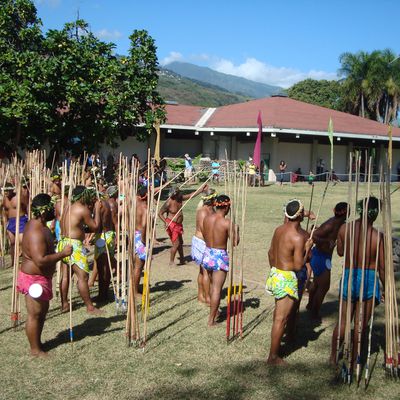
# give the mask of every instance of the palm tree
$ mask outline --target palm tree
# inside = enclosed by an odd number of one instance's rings
[[[339,75],[346,77],[344,88],[353,109],[353,113],[358,113],[360,116],[365,117],[365,91],[368,85],[367,82],[370,55],[366,52],[361,51],[355,54],[347,52],[342,54],[339,58],[342,67],[339,70]]]

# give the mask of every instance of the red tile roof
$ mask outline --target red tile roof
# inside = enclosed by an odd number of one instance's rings
[[[257,116],[260,109],[262,116],[263,126],[277,128],[327,132],[329,118],[332,117],[335,132],[368,135],[387,136],[388,128],[384,124],[364,118],[318,106],[284,97],[269,97],[231,105],[223,106],[216,109],[207,122],[204,127],[215,128],[257,128]],[[174,106],[167,106],[168,120],[168,125],[187,125],[194,126],[206,109],[200,107],[178,105]],[[400,137],[400,128],[393,128],[393,136]]]
[[[169,125],[175,125],[194,126],[198,121],[207,109],[203,107],[186,105],[166,105],[167,117]]]

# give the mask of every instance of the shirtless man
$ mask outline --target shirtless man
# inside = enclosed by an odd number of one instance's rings
[[[185,264],[183,249],[183,213],[181,209],[182,207],[183,201],[187,200],[207,190],[208,186],[204,183],[195,191],[184,195],[178,188],[172,189],[168,200],[164,203],[159,212],[158,216],[165,224],[166,229],[172,243],[172,246],[170,252],[170,260],[169,264],[170,266],[174,265],[175,256],[178,251],[180,259],[180,265]]]
[[[4,195],[1,209],[5,212],[4,213],[7,223],[6,228],[8,237],[10,244],[11,261],[13,266],[14,261],[15,245],[17,233],[16,234],[17,216],[17,195],[14,186],[10,183],[6,183],[4,190]],[[20,204],[19,219],[19,228],[18,237],[21,244],[25,225],[27,224],[28,220],[27,212],[29,199],[29,194],[27,196],[22,193],[22,187],[21,190]]]
[[[96,300],[99,302],[104,302],[108,300],[108,293],[111,277],[110,269],[116,268],[116,261],[114,255],[116,234],[115,229],[117,216],[116,214],[116,210],[112,209],[108,200],[101,200],[102,205],[100,214],[101,226],[101,233],[95,234],[94,239],[95,248],[94,257],[96,263],[99,282],[99,293]],[[118,189],[114,186],[114,192],[118,194]],[[110,258],[111,267],[108,262],[108,255]]]
[[[88,284],[89,267],[86,252],[83,243],[85,238],[84,223],[93,232],[97,232],[101,227],[101,202],[97,201],[94,206],[94,220],[91,216],[91,209],[95,200],[95,192],[82,186],[77,186],[72,192],[71,206],[66,203],[63,215],[61,219],[61,239],[58,244],[58,251],[62,251],[66,245],[71,244],[73,248],[72,256],[63,258],[61,290],[62,311],[69,311],[68,297],[69,279],[69,266],[71,266],[73,274],[74,272],[78,279],[78,290],[86,306],[88,313],[97,314],[100,312],[93,304],[90,298]]]
[[[61,177],[57,174],[56,174],[51,177],[52,184],[50,193],[51,191],[51,196],[55,196],[60,197],[61,195]]]
[[[231,201],[229,197],[225,195],[219,195],[215,200],[214,204],[215,208],[215,213],[210,213],[204,218],[202,231],[206,246],[203,259],[203,266],[207,271],[211,283],[210,298],[210,312],[208,320],[208,327],[216,326],[216,319],[218,316],[218,311],[221,295],[221,291],[225,281],[227,272],[229,271],[229,257],[227,251],[227,242],[230,237],[231,225],[231,220],[225,216],[230,212]],[[238,227],[234,225],[232,241],[234,246],[239,245],[239,234]]]
[[[201,206],[197,208],[196,217],[196,230],[192,239],[191,254],[193,260],[199,267],[199,272],[197,281],[198,285],[198,301],[202,303],[210,304],[210,283],[207,272],[202,265],[204,253],[206,245],[204,240],[203,231],[203,226],[204,218],[214,212],[214,201],[217,196],[214,189],[209,189],[202,198]]]
[[[344,279],[342,300],[343,298],[340,332],[340,341],[343,340],[345,328],[348,296],[348,288],[350,268],[352,268],[351,297],[351,314],[354,319],[353,360],[353,362],[357,356],[360,307],[358,305],[362,275],[362,268],[364,257],[363,251],[364,239],[364,230],[362,218],[364,205],[367,204],[367,239],[365,256],[364,279],[364,286],[362,304],[363,310],[362,333],[361,338],[363,339],[365,329],[371,316],[373,296],[376,300],[375,305],[378,305],[381,299],[379,280],[377,280],[375,294],[374,291],[374,283],[377,271],[381,282],[383,293],[385,284],[385,272],[384,243],[383,234],[378,232],[373,226],[373,223],[376,219],[379,213],[379,200],[374,197],[367,199],[361,200],[359,210],[360,217],[354,223],[354,247],[351,252],[350,244],[350,228],[353,223],[349,222],[340,227],[337,239],[337,254],[342,258],[345,252],[345,242],[347,243]],[[336,355],[339,326],[336,324],[332,337],[332,341],[330,361],[332,365],[336,365]],[[380,244],[378,250],[378,235],[381,234],[379,242]],[[378,265],[375,264],[378,251]],[[351,261],[351,253],[354,252],[354,257]],[[347,242],[346,241],[346,224],[347,226]]]
[[[31,207],[33,217],[26,225],[22,242],[22,252],[23,256],[21,268],[18,274],[17,286],[17,290],[25,296],[27,312],[26,329],[26,333],[30,346],[31,355],[36,356],[45,356],[42,346],[41,337],[46,315],[49,307],[49,301],[53,298],[52,287],[52,278],[58,261],[72,253],[72,247],[67,244],[61,253],[55,253],[53,239],[50,230],[46,227],[46,222],[51,221],[54,217],[54,207],[51,201],[51,197],[46,194],[39,194],[33,199]]]
[[[301,223],[304,217],[304,207],[299,200],[290,200],[285,208],[285,215],[288,221],[277,228],[274,232],[268,254],[269,262],[271,269],[266,285],[267,292],[275,297],[275,307],[271,332],[271,346],[269,356],[267,362],[272,365],[281,365],[286,363],[279,355],[280,346],[282,338],[289,320],[298,303],[299,297],[297,272],[301,270],[308,260],[308,253],[312,245],[312,241],[307,239],[308,235],[301,227]]]
[[[134,242],[135,252],[135,257],[134,282],[134,292],[136,296],[140,296],[139,290],[139,286],[141,275],[144,265],[146,258],[147,251],[145,246],[146,240],[147,219],[147,215],[148,209],[147,204],[148,188],[140,185],[137,192],[136,207],[135,232]]]
[[[334,207],[334,216],[326,221],[314,231],[313,238],[315,245],[312,250],[310,264],[313,271],[314,279],[313,283],[309,291],[309,301],[307,307],[311,312],[311,318],[319,320],[320,318],[319,312],[326,294],[330,287],[331,270],[332,266],[331,260],[333,251],[336,245],[336,241],[340,227],[345,223],[347,214],[347,203],[341,202]]]

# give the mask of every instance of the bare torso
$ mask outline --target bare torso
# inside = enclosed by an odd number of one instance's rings
[[[56,263],[52,266],[42,269],[33,262],[30,246],[33,236],[44,243],[46,247],[46,254],[55,254],[53,238],[50,230],[38,220],[32,219],[26,225],[22,241],[22,255],[23,257],[21,267],[22,272],[33,275],[42,275],[50,277],[55,273]]]
[[[177,223],[182,223],[183,221],[183,213],[181,209],[182,207],[183,202],[182,201],[178,201],[171,198],[169,198],[166,203],[167,213],[167,218],[172,219]]]
[[[297,226],[291,222],[287,222],[277,228],[276,229],[272,238],[269,256],[271,267],[273,266],[284,271],[300,271],[304,264],[303,260],[305,252],[305,244],[308,238],[308,233],[299,226]]]
[[[11,199],[6,196],[4,197],[3,202],[3,208],[5,212],[7,219],[14,218],[18,217],[17,216],[17,208],[18,204],[17,201],[17,197],[15,194]],[[20,210],[19,215],[22,216],[27,214],[27,204],[21,197],[20,206]]]
[[[71,206],[68,204],[64,205],[64,210],[63,215],[61,219],[61,235],[73,239],[78,239],[83,241],[85,238],[84,221],[83,214],[87,211],[88,207],[78,202],[71,204]]]
[[[146,238],[147,212],[147,200],[141,200],[138,196],[136,206],[136,213],[135,230],[140,231],[142,234],[142,240],[143,242]]]
[[[366,238],[365,264],[365,268],[371,269],[375,269],[376,263],[376,255],[378,244],[378,231],[370,224],[368,224]],[[363,250],[364,248],[364,236],[362,232],[362,228],[361,219],[355,220],[354,233],[353,262],[353,267],[357,268],[361,268],[363,264],[364,254]],[[350,230],[352,223],[343,224],[339,231],[338,240],[338,252],[341,256],[344,250],[346,225],[347,225],[347,244],[345,266],[350,269],[351,261]],[[381,245],[384,243],[381,235]]]
[[[339,218],[332,217],[321,225],[320,227],[315,230],[313,237],[317,249],[328,254],[332,255],[333,251],[335,247],[338,234],[340,228],[343,223]]]
[[[203,236],[206,243],[207,247],[221,249],[227,249],[227,241],[229,237],[230,225],[230,219],[224,218],[221,214],[217,213],[211,213],[204,218],[203,225]]]
[[[102,228],[102,232],[112,231],[116,230],[113,222],[112,213],[110,205],[108,201],[102,200],[101,218]]]
[[[199,208],[196,213],[196,227],[195,236],[203,240],[204,240],[203,231],[203,223],[206,216],[213,214],[213,207],[209,206],[206,205]]]

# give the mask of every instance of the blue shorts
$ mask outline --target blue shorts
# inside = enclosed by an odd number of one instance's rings
[[[303,292],[304,286],[307,280],[307,270],[306,266],[303,266],[301,270],[297,272],[296,271],[296,275],[298,280],[298,292],[301,294]]]
[[[57,242],[60,241],[61,237],[61,229],[60,222],[61,221],[57,220],[55,222],[55,235]]]
[[[331,270],[332,266],[331,259],[332,256],[329,254],[321,251],[314,247],[312,250],[312,257],[310,263],[312,269],[315,277],[317,277],[327,270]]]
[[[7,228],[7,230],[14,234],[15,236],[16,232],[16,217],[12,217],[8,219]],[[19,217],[19,232],[20,234],[23,233],[25,226],[26,225],[28,221],[28,216],[26,215],[24,215]]]
[[[363,297],[363,301],[372,299],[374,295],[374,291],[375,269],[364,269],[364,280]],[[360,286],[361,288],[362,268],[353,268],[352,273],[351,300],[352,304],[353,303],[359,300]],[[344,276],[343,293],[343,300],[347,301],[348,286],[349,274],[350,270],[346,268]],[[380,301],[380,291],[379,278],[377,275],[376,290],[375,294],[376,300],[376,304],[378,305]],[[339,291],[341,287],[341,282],[340,280]]]
[[[142,241],[142,233],[136,229],[134,239],[134,243],[135,251],[134,249],[135,254],[139,257],[140,260],[145,261],[146,259],[146,249],[145,245]]]

